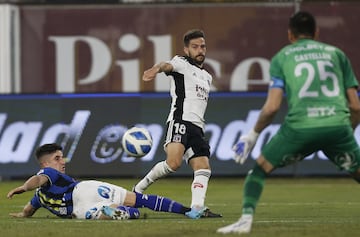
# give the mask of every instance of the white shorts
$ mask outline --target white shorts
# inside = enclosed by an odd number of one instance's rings
[[[112,204],[123,205],[126,196],[127,190],[123,188],[109,183],[98,181],[92,180],[87,181],[82,181],[76,185],[73,191],[73,216],[78,219],[98,219],[101,213],[102,206],[108,206]]]

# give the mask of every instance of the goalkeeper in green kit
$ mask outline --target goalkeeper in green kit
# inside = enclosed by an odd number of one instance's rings
[[[308,155],[321,150],[327,156],[330,161],[340,169],[347,171],[360,184],[360,149],[352,133],[360,121],[360,104],[357,92],[358,83],[354,74],[349,60],[341,50],[333,46],[315,41],[318,33],[315,18],[308,12],[300,11],[293,15],[289,21],[288,37],[291,44],[283,48],[272,58],[270,67],[271,83],[269,87],[268,95],[254,128],[245,135],[241,136],[238,142],[234,147],[235,155],[235,161],[240,164],[244,163],[255,144],[259,135],[271,122],[280,107],[284,92],[288,103],[288,113],[279,130],[263,148],[261,155],[257,158],[255,166],[249,172],[245,180],[243,194],[243,204],[242,215],[237,222],[218,229],[217,232],[225,234],[232,233],[250,233],[252,224],[254,212],[262,192],[266,176],[277,168],[302,160]]]

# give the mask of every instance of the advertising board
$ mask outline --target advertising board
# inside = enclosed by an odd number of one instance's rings
[[[162,73],[152,83],[145,83],[140,80],[143,71],[159,61],[169,60],[176,54],[183,54],[183,35],[188,29],[199,28],[205,31],[207,48],[207,59],[205,65],[214,78],[212,91],[217,92],[261,91],[265,92],[270,78],[268,70],[271,58],[279,49],[289,43],[287,36],[288,20],[295,10],[294,3],[281,3],[265,4],[161,4],[137,5],[20,5],[21,82],[17,87],[20,93],[77,93],[166,92],[170,87]],[[351,59],[356,74],[360,76],[360,53],[357,44],[360,34],[356,29],[360,18],[358,13],[359,5],[355,3],[302,3],[301,9],[311,11],[317,17],[321,41],[335,45],[342,49]]]
[[[68,158],[67,173],[80,177],[142,176],[157,162],[166,158],[163,146],[165,124],[170,104],[170,96],[166,93],[124,93],[122,94],[75,94],[43,95],[1,96],[0,103],[1,110],[0,115],[0,176],[7,177],[29,176],[37,172],[38,166],[34,157],[34,151],[40,144],[56,142],[64,147],[64,156]],[[211,157],[212,175],[217,176],[224,176],[245,175],[254,163],[254,159],[258,157],[262,147],[278,129],[284,116],[285,106],[275,118],[275,122],[263,131],[248,161],[243,165],[236,164],[232,159],[233,155],[232,147],[239,137],[253,127],[265,98],[265,93],[244,94],[240,93],[213,93],[210,97],[206,121],[205,134],[209,141],[211,148]],[[121,139],[124,132],[134,125],[146,127],[151,133],[154,143],[151,152],[140,159],[127,157],[121,146]],[[337,175],[341,174],[326,158],[320,151],[308,157],[301,163],[277,170],[274,174],[283,175]],[[184,163],[175,176],[191,175],[191,171]],[[360,141],[360,132],[358,128],[355,133]]]

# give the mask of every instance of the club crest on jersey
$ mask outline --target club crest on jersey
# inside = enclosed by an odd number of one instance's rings
[[[174,141],[172,142],[181,142],[181,135],[174,135],[172,140]]]

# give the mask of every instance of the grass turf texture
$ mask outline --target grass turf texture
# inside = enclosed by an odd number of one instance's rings
[[[210,182],[206,201],[207,205],[212,211],[223,214],[223,218],[204,218],[197,220],[188,219],[184,216],[175,214],[154,212],[147,209],[141,209],[142,218],[138,220],[112,221],[69,220],[56,217],[44,209],[40,209],[32,218],[20,219],[8,217],[8,213],[19,211],[32,196],[32,192],[17,195],[11,200],[6,199],[7,192],[12,188],[21,184],[21,181],[0,181],[1,200],[0,223],[1,236],[21,236],[32,237],[47,236],[78,237],[111,236],[158,237],[193,236],[200,237],[223,236],[215,232],[218,228],[236,221],[239,217],[241,208],[242,190],[244,178],[219,178],[213,177]],[[328,237],[359,236],[360,230],[360,187],[356,182],[349,178],[269,178],[266,183],[263,195],[259,203],[252,230],[249,236],[255,237],[260,236],[273,237],[306,237]],[[190,201],[190,186],[191,178],[169,178],[160,180],[148,189],[148,193],[165,196],[188,205]],[[130,189],[137,180],[129,179],[117,179],[107,180],[101,179]]]

